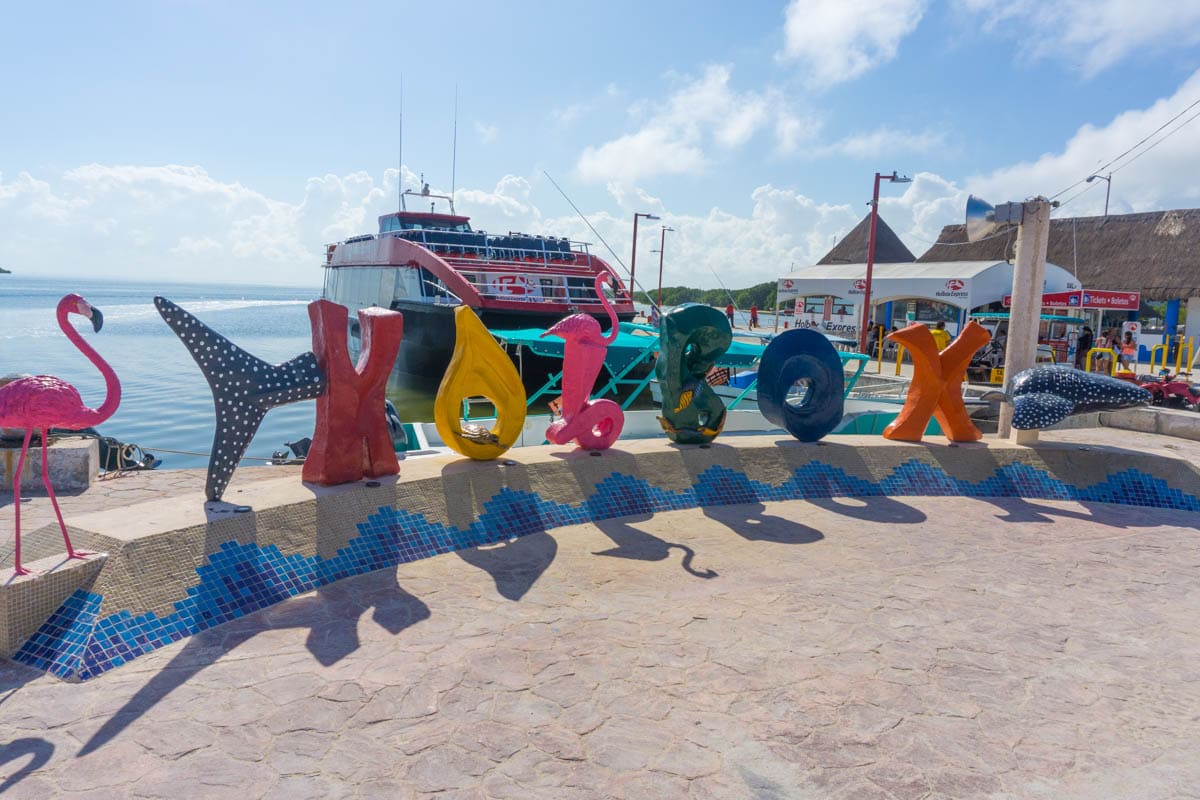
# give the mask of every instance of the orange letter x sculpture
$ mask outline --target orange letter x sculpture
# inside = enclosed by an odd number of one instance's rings
[[[961,384],[972,356],[992,338],[987,330],[972,320],[963,329],[957,338],[939,354],[934,338],[924,324],[914,323],[899,331],[889,334],[887,338],[904,346],[911,353],[914,369],[905,404],[897,418],[884,429],[883,437],[893,440],[920,442],[931,416],[935,416],[947,438],[955,442],[976,441],[983,435],[970,419],[961,396]]]

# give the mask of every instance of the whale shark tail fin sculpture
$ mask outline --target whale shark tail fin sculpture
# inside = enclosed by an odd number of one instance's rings
[[[154,302],[159,313],[188,349],[210,385],[216,411],[216,424],[205,489],[208,501],[220,500],[234,471],[267,412],[273,407],[316,397],[325,391],[326,381],[313,352],[306,352],[280,365],[273,365],[249,353],[210,328],[186,310],[163,297],[155,297]]]

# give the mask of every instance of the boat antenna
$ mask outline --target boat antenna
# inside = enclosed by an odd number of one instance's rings
[[[450,197],[450,205],[451,213],[455,215],[454,199],[456,184],[456,161],[457,139],[457,123],[458,101],[458,83],[455,84],[452,148],[452,183]]]
[[[565,192],[546,170],[543,170],[543,174],[559,192],[597,238],[606,248],[614,260],[629,275],[629,270],[619,256]],[[642,289],[643,294],[646,295],[649,305],[658,308],[648,291]],[[631,300],[632,293],[638,291],[640,285],[631,277]]]
[[[399,210],[402,212],[406,210],[404,201],[403,182],[403,86],[404,83],[403,75],[401,75],[400,80],[399,105],[400,110],[399,117],[399,152],[398,175],[398,186]]]
[[[721,280],[717,272],[710,266],[708,267],[714,276],[723,290],[724,290],[728,297],[730,304],[734,305],[736,310],[737,304],[733,295],[732,294]]]

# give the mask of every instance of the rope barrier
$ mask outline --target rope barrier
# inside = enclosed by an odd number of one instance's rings
[[[199,452],[178,450],[163,448],[149,448],[156,453],[165,453],[185,455],[209,458],[212,454]],[[268,462],[272,462],[276,460],[272,458],[256,457],[243,455],[240,460],[246,460]]]

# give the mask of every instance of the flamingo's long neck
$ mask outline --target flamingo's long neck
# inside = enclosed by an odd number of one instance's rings
[[[115,372],[83,338],[68,319],[68,308],[60,304],[57,313],[58,323],[66,336],[99,370],[105,379],[106,395],[100,408],[88,409],[74,422],[81,423],[80,427],[96,426],[113,415],[119,406],[121,397],[121,387]]]
[[[603,340],[606,345],[611,344],[615,341],[619,332],[619,321],[614,309],[604,292],[602,287],[607,276],[603,273],[597,275],[595,283],[595,290],[611,321],[611,329],[609,335]]]

